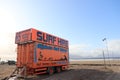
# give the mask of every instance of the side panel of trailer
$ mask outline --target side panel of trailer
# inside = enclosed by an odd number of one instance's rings
[[[41,31],[36,30],[31,28],[32,29],[29,29],[22,31],[16,33],[16,38],[15,42],[17,45],[17,66],[18,68],[22,67],[26,67],[27,68],[26,70],[27,74],[31,74],[30,73],[34,74],[34,73],[38,74],[39,73],[40,75],[40,71],[46,71],[50,69],[51,69],[51,67],[55,69],[58,69],[59,72],[59,68],[64,69],[66,69],[68,67],[69,59],[69,52],[68,41],[63,39],[49,34]]]

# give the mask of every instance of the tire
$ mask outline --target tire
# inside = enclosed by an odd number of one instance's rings
[[[58,73],[61,72],[61,67],[56,67],[56,70]]]
[[[54,68],[52,67],[48,67],[48,71],[49,75],[52,75],[54,72]]]

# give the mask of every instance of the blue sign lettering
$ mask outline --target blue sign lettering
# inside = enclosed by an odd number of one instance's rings
[[[64,52],[66,53],[68,50],[64,48],[54,47],[47,45],[42,44],[39,44],[38,43],[37,48],[44,49],[53,50],[57,51]]]

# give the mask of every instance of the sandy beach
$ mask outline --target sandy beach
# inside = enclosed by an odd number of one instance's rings
[[[25,80],[120,80],[120,67],[118,59],[116,62],[116,60],[114,61],[110,61],[110,62],[112,65],[109,64],[109,61],[106,62],[106,69],[103,63],[105,62],[103,61],[70,61],[69,69],[65,71],[58,73],[52,74],[54,75],[42,74],[44,75],[31,76]],[[4,65],[0,65],[0,80],[7,76],[9,76],[15,68],[15,66]]]

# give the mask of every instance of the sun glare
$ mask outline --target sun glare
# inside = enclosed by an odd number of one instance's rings
[[[9,12],[2,9],[0,9],[0,29],[1,27],[0,32],[11,32],[15,31],[15,20],[13,15]]]
[[[15,28],[16,26],[14,25],[16,25],[14,17],[14,15],[10,13],[10,12],[6,10],[0,9],[0,47],[1,45],[4,46],[7,44],[9,44],[9,40],[12,40],[8,38],[10,38],[9,35],[10,33],[14,33],[16,29]]]

